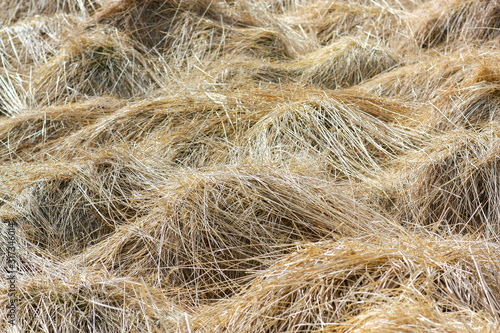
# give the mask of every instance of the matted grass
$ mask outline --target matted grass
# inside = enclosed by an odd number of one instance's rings
[[[405,121],[412,122],[406,108],[401,104],[352,92],[332,93],[328,95],[306,96],[302,99],[279,104],[266,115],[248,131],[243,140],[248,146],[248,154],[264,159],[289,159],[294,156],[304,153],[317,154],[327,162],[328,167],[333,175],[352,179],[367,178],[382,171],[385,163],[390,159],[406,151],[416,148],[426,140],[425,135],[404,125]]]
[[[159,87],[159,82],[146,58],[134,48],[133,43],[119,31],[104,28],[93,33],[82,34],[70,39],[66,45],[62,47],[56,55],[35,70],[33,80],[34,97],[37,104],[43,106],[76,101],[85,97],[100,96],[104,94],[112,95],[123,98],[129,98],[136,95],[140,91],[145,94]]]
[[[399,61],[397,54],[382,45],[378,45],[371,42],[365,38],[341,37],[334,42],[316,51],[308,53],[306,56],[292,63],[284,66],[289,70],[293,72],[307,82],[331,89],[345,88],[362,82],[378,74],[386,71],[398,65]]]
[[[426,1],[412,12],[412,17],[409,22],[410,30],[409,39],[405,42],[410,43],[416,43],[417,47],[426,48],[436,46],[440,44],[451,44],[458,39],[469,40],[486,40],[498,36],[498,29],[500,26],[500,21],[498,9],[499,1],[471,0],[464,1],[450,0],[441,1],[437,0]]]
[[[25,162],[38,162],[50,156],[46,156],[45,151],[60,144],[58,140],[63,139],[76,131],[91,125],[95,123],[98,119],[107,115],[118,109],[123,102],[117,99],[110,97],[103,97],[101,98],[89,99],[84,102],[67,104],[39,109],[28,110],[26,109],[18,111],[12,118],[6,118],[0,119],[0,160],[6,162],[22,161]]]
[[[383,239],[378,244],[349,240],[303,245],[297,252],[278,262],[266,270],[259,273],[253,282],[236,296],[201,310],[191,323],[193,332],[314,332],[318,331],[345,332],[352,325],[362,326],[364,315],[385,307],[397,311],[397,301],[403,299],[418,301],[433,304],[432,308],[425,309],[420,316],[430,315],[438,320],[446,315],[457,318],[469,309],[469,315],[485,328],[495,326],[500,306],[495,296],[498,292],[497,278],[499,249],[497,244],[459,240],[422,240],[417,237],[397,238],[390,240]],[[405,328],[404,319],[400,317],[394,318],[389,311],[386,327],[396,326],[397,330]],[[415,329],[421,329],[430,322],[414,320]],[[385,316],[381,314],[375,318],[380,321]],[[453,319],[444,322],[449,325],[453,323]]]
[[[394,164],[395,173],[386,184],[395,184],[390,190],[397,216],[414,224],[428,225],[432,229],[446,232],[477,233],[485,235],[489,238],[498,239],[500,232],[498,223],[500,215],[498,200],[500,199],[499,184],[499,146],[498,125],[493,123],[491,127],[484,128],[480,131],[458,129],[438,137],[422,150],[403,157]]]
[[[469,85],[483,81],[493,81],[498,72],[498,63],[499,55],[497,51],[485,47],[484,49],[472,49],[455,52],[450,54],[436,57],[398,68],[392,71],[381,74],[359,85],[360,88],[370,93],[387,97],[396,97],[406,101],[419,102],[426,102],[440,96],[445,89],[458,89],[464,84]]]
[[[271,168],[255,168],[247,169],[227,169],[203,172],[185,172],[172,175],[176,181],[154,194],[157,199],[150,203],[150,214],[136,221],[122,226],[106,240],[87,250],[78,261],[98,267],[102,266],[121,275],[144,279],[155,285],[178,289],[179,294],[196,303],[232,294],[252,270],[265,267],[269,261],[294,246],[295,242],[307,242],[346,235],[363,234],[369,236],[378,229],[390,234],[397,229],[396,225],[366,206],[353,200],[334,184],[303,176],[295,175],[284,170],[276,171]]]
[[[0,0],[0,265],[0,273],[7,276],[7,226],[13,222],[16,232],[17,292],[17,329],[6,322],[7,282],[0,279],[0,331],[53,332],[492,332],[500,329],[499,281],[500,199],[499,164],[500,0],[201,0]]]
[[[161,291],[124,278],[118,278],[101,273],[81,271],[73,267],[66,267],[57,277],[47,272],[17,281],[18,300],[16,314],[17,328],[25,332],[107,332],[125,330],[131,332],[175,332],[178,326],[179,321],[183,319],[183,312],[176,306],[162,295]],[[0,301],[1,306],[4,310],[8,302],[6,283],[2,283]],[[0,329],[8,330],[10,326],[6,321],[6,312],[2,309]]]
[[[87,161],[76,163],[42,164],[31,170],[24,168],[31,174],[27,177],[23,174],[8,179],[11,185],[5,189],[3,212],[4,220],[13,223],[21,230],[28,241],[60,257],[78,253],[82,250],[101,241],[116,230],[117,226],[145,213],[144,208],[134,201],[141,192],[153,188],[164,179],[163,173],[167,172],[157,164],[153,164],[142,156],[135,156],[131,151],[120,151],[116,149],[90,157]]]

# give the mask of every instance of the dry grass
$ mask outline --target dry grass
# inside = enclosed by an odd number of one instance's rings
[[[51,271],[55,275],[60,274],[59,264],[60,260],[49,252],[28,241],[25,232],[19,226],[15,226],[15,248],[16,254],[14,260],[16,272],[16,278],[21,279],[28,278],[44,272]],[[0,225],[0,239],[3,244],[8,244],[9,238],[9,226],[5,222],[9,220],[9,213],[1,208],[0,213],[2,223]],[[0,247],[0,264],[1,262],[0,273],[7,278],[10,274],[9,269],[11,264],[9,261],[8,250],[7,246]],[[6,283],[8,281],[2,281],[2,284]],[[4,284],[1,288],[5,288]]]
[[[97,122],[78,131],[60,140],[58,145],[53,147],[52,154],[66,158],[77,155],[82,151],[93,151],[102,147],[117,145],[137,145],[177,164],[196,166],[203,166],[225,158],[224,151],[228,151],[231,144],[247,129],[258,120],[262,111],[251,108],[252,104],[241,102],[241,94],[234,93],[222,94],[194,91],[196,92],[152,99],[146,99],[140,102],[130,104],[116,111],[109,116],[100,118]]]
[[[472,85],[458,89],[445,92],[434,101],[434,106],[433,111],[429,115],[429,119],[423,120],[423,124],[433,127],[441,131],[446,131],[462,127],[467,128],[476,128],[485,126],[494,121],[499,121],[498,109],[500,105],[499,94],[499,84],[483,81]]]
[[[7,71],[0,70],[0,115],[5,116],[13,116],[18,113],[23,109],[27,107],[30,102],[30,100],[27,96],[26,92],[22,90],[22,80],[19,75],[13,74]]]
[[[17,327],[7,324],[7,279],[0,279],[0,331],[25,332],[401,332],[492,332],[500,330],[498,258],[500,253],[499,108],[500,67],[499,0],[216,0],[0,0],[0,275],[8,276],[8,222],[16,227]]]
[[[83,34],[69,40],[67,44],[61,48],[58,54],[36,69],[33,79],[33,86],[35,101],[41,106],[68,103],[81,99],[106,94],[124,98],[143,95],[159,87],[158,77],[154,75],[149,62],[133,46],[126,36],[115,30],[104,30],[88,34]]]
[[[210,0],[194,1],[190,0],[186,1],[166,0],[168,1],[154,0],[141,0],[137,1],[129,0],[119,0],[117,1],[106,1],[102,7],[92,16],[92,22],[110,24],[119,28],[127,33],[135,40],[148,47],[169,47],[180,36],[172,32],[179,32],[178,28],[182,27],[187,28],[189,32],[196,33],[195,28],[196,23],[202,21],[204,17],[218,21],[231,23],[231,16],[223,12],[219,5],[215,2]]]
[[[378,74],[386,71],[398,65],[398,56],[382,45],[376,45],[363,38],[341,37],[335,42],[316,51],[308,53],[305,57],[290,64],[286,67],[306,81],[329,89],[335,89],[348,87],[364,81]]]
[[[425,140],[425,136],[397,123],[407,116],[404,106],[384,100],[347,92],[343,94],[332,94],[325,96],[310,97],[302,100],[279,104],[250,129],[243,140],[248,144],[248,153],[265,159],[277,157],[285,160],[302,153],[316,154],[327,161],[328,167],[334,175],[351,179],[364,178],[381,172],[386,161],[408,150],[415,148]]]
[[[488,48],[461,51],[398,68],[392,71],[381,74],[359,85],[361,89],[373,94],[388,97],[397,97],[407,101],[424,102],[435,98],[442,94],[443,90],[458,89],[465,85],[469,85],[483,81],[494,81],[499,72],[498,67],[499,53]]]
[[[14,24],[21,20],[39,15],[46,15],[50,16],[65,13],[70,13],[85,17],[89,15],[99,7],[99,1],[85,0],[46,0],[42,1],[36,0],[27,0],[23,1],[11,0],[2,0],[0,3],[0,24],[5,25]]]
[[[498,202],[500,197],[499,188],[498,164],[499,148],[498,125],[493,125],[480,131],[457,129],[435,139],[425,148],[420,151],[405,156],[396,162],[394,166],[395,174],[387,184],[394,184],[391,190],[394,200],[394,207],[400,219],[404,219],[416,224],[429,225],[430,229],[466,233],[481,233],[489,238],[498,239],[500,229],[498,223],[500,215]]]
[[[61,47],[68,36],[82,20],[77,16],[65,14],[58,14],[53,16],[44,16],[30,17],[9,26],[4,26],[0,31],[0,41],[2,48],[0,52],[4,68],[14,67],[17,71],[22,72],[26,71],[27,64],[35,67],[46,63],[51,57],[56,55],[59,47]]]
[[[119,331],[138,332],[174,332],[179,322],[183,317],[183,312],[171,302],[162,295],[161,291],[127,279],[110,276],[93,272],[79,271],[73,267],[66,267],[62,274],[57,276],[47,273],[37,275],[18,281],[18,289],[17,328],[24,332],[115,332]],[[0,287],[2,291],[0,303],[4,310],[9,300],[7,296],[7,284],[3,283]],[[7,331],[10,325],[6,320],[6,312],[2,310],[0,329]]]
[[[469,309],[476,312],[468,312],[481,324],[495,324],[500,306],[495,296],[498,292],[498,245],[481,242],[471,242],[463,240],[422,240],[415,236],[407,239],[384,240],[378,244],[346,240],[305,245],[297,252],[278,262],[266,270],[258,274],[255,280],[237,296],[204,309],[192,321],[193,331],[205,332],[312,332],[324,329],[335,332],[344,331],[353,324],[361,325],[367,310],[372,312],[381,307],[388,306],[401,298],[410,300],[416,297],[433,304],[430,315],[435,318],[446,316],[459,317]],[[417,330],[429,322],[414,321]],[[382,314],[375,319],[383,319]],[[405,325],[397,325],[398,330]]]
[[[500,26],[500,20],[498,7],[500,3],[498,1],[472,0],[463,1],[451,0],[439,1],[441,0],[432,0],[424,3],[415,9],[409,22],[410,30],[409,37],[406,43],[416,43],[417,47],[426,48],[436,46],[440,44],[453,44],[458,38],[466,41],[475,40],[486,40],[498,36],[498,29]]]
[[[383,39],[389,38],[400,30],[402,15],[401,10],[398,5],[388,5],[388,1],[305,1],[286,13],[282,19],[293,27],[300,27],[317,38],[318,42],[322,45],[327,45],[336,41],[339,37],[346,36],[355,36],[361,33]]]
[[[12,162],[17,161],[30,162],[39,161],[46,158],[45,151],[52,146],[60,144],[57,139],[64,138],[70,134],[94,123],[100,118],[114,111],[123,103],[116,99],[109,97],[104,97],[86,100],[85,102],[68,104],[33,110],[25,110],[11,118],[0,119],[0,160],[6,162]]]
[[[86,162],[54,165],[49,163],[28,171],[35,177],[18,176],[9,180],[12,184],[6,193],[11,197],[1,198],[7,202],[3,208],[4,220],[15,223],[24,233],[24,237],[30,242],[52,253],[61,257],[77,253],[89,246],[97,243],[113,232],[121,224],[144,213],[144,208],[133,201],[140,192],[148,190],[163,179],[161,171],[157,163],[149,165],[143,156],[134,156],[130,152],[114,150],[90,157]]]
[[[87,250],[79,261],[118,272],[122,275],[145,279],[156,285],[178,288],[177,292],[187,294],[190,301],[199,302],[210,298],[231,295],[251,270],[265,267],[267,262],[278,255],[298,241],[314,241],[329,237],[359,234],[370,235],[371,231],[386,227],[390,233],[391,222],[344,194],[333,184],[287,172],[261,168],[244,170],[225,169],[218,171],[175,173],[175,182],[155,193],[156,199],[150,203],[150,215],[121,227],[105,241]]]
[[[438,333],[467,332],[479,332],[490,333],[495,332],[499,329],[498,325],[493,317],[487,314],[480,312],[476,312],[466,309],[456,311],[446,312],[440,311],[438,304],[432,300],[420,297],[410,299],[394,300],[373,309],[369,309],[354,317],[344,324],[327,326],[322,332],[350,332],[354,333],[373,332],[394,333],[399,332],[410,333],[415,332],[424,333],[429,332]]]

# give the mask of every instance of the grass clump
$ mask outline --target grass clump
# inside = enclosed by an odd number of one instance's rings
[[[246,170],[230,169],[202,172],[188,172],[172,175],[176,181],[155,194],[157,199],[151,202],[148,215],[134,222],[122,226],[104,242],[88,249],[80,259],[94,266],[103,266],[121,275],[144,279],[155,285],[172,288],[189,301],[197,303],[232,294],[252,270],[265,267],[267,262],[300,241],[310,242],[325,238],[369,232],[391,224],[385,218],[346,195],[334,185],[310,178],[263,168],[251,168]]]
[[[411,31],[409,42],[415,42],[420,48],[428,48],[443,44],[450,45],[458,39],[471,40],[484,40],[493,38],[498,36],[498,29],[500,24],[498,7],[500,3],[497,1],[473,0],[461,1],[454,0],[438,1],[434,0],[425,2],[414,10],[413,17],[410,21]]]
[[[157,88],[159,83],[157,77],[153,74],[147,61],[133,46],[126,36],[117,31],[110,29],[81,35],[70,40],[58,53],[45,64],[39,67],[34,73],[33,86],[35,93],[34,97],[37,104],[41,106],[74,102],[86,98],[94,96],[111,95],[121,98],[130,98],[140,91],[144,94]]]
[[[454,90],[449,90],[434,101],[434,111],[430,113],[428,119],[423,120],[423,124],[431,126],[440,131],[447,131],[462,127],[469,129],[472,128],[480,128],[487,125],[492,122],[499,120],[498,108],[500,104],[499,93],[499,89],[500,85],[498,83],[480,82],[469,86]]]
[[[71,158],[78,155],[80,151],[95,151],[107,146],[120,145],[137,146],[169,161],[177,164],[193,166],[203,166],[225,158],[225,151],[229,150],[230,142],[236,141],[244,130],[256,122],[262,111],[250,109],[248,104],[240,102],[241,93],[227,93],[223,94],[202,92],[196,92],[144,100],[136,103],[130,103],[107,117],[101,117],[97,122],[78,131],[67,137],[58,147],[54,147],[53,154],[62,158]]]
[[[398,171],[391,182],[395,186],[391,191],[394,196],[394,208],[398,213],[399,218],[409,221],[414,224],[428,225],[432,229],[444,232],[479,233],[493,239],[498,239],[500,232],[498,222],[500,214],[498,209],[499,205],[498,161],[499,151],[498,125],[489,128],[485,128],[479,132],[461,129],[455,130],[436,138],[425,148],[420,151],[405,156],[396,163],[395,167]]]
[[[366,310],[359,315],[354,317],[342,325],[331,324],[321,331],[328,332],[349,332],[356,333],[371,332],[375,331],[380,332],[417,332],[421,333],[430,332],[442,333],[461,332],[495,332],[498,328],[495,318],[483,312],[476,312],[466,309],[455,311],[440,311],[437,303],[431,300],[420,297],[410,299],[395,300],[388,302],[379,307],[376,306],[371,309]]]
[[[155,47],[160,49],[170,47],[172,42],[178,37],[175,33],[177,25],[183,26],[184,23],[190,23],[183,28],[194,33],[196,28],[189,25],[195,25],[203,22],[202,18],[212,19],[228,23],[234,21],[228,13],[223,11],[219,4],[210,0],[194,1],[190,0],[186,1],[166,0],[141,0],[137,1],[129,0],[109,1],[95,13],[92,18],[92,22],[103,24],[103,23],[112,25],[132,36],[132,38],[147,47],[151,48]],[[185,21],[186,18],[192,18]]]
[[[11,118],[0,119],[0,160],[7,162],[23,161],[24,162],[38,162],[46,158],[45,151],[51,147],[59,145],[61,140],[73,133],[96,122],[101,117],[117,109],[121,103],[119,100],[109,97],[102,97],[100,98],[90,99],[84,102],[68,104],[32,110],[23,110]]]
[[[29,170],[37,177],[32,180],[21,177],[9,181],[17,184],[11,186],[10,198],[3,198],[6,202],[4,215],[22,231],[28,241],[56,255],[62,257],[74,254],[103,240],[116,230],[117,226],[145,213],[139,205],[134,204],[135,193],[147,190],[163,177],[158,166],[153,167],[127,154],[116,150],[98,156],[94,156],[87,161],[76,163],[39,165],[38,170]]]
[[[107,332],[125,330],[132,332],[174,332],[182,315],[182,311],[162,295],[160,291],[126,279],[85,271],[79,272],[67,267],[62,275],[56,276],[46,273],[37,275],[18,281],[18,305],[16,315],[17,328],[25,332]],[[6,283],[0,286],[3,292],[0,300],[0,304],[5,308],[9,301]],[[2,312],[0,328],[6,331],[11,324],[7,324],[5,312]]]
[[[285,13],[283,20],[287,22],[293,27],[300,27],[316,38],[321,45],[328,45],[334,43],[343,37],[351,36],[352,37],[361,34],[370,35],[383,40],[389,37],[400,29],[397,25],[401,25],[401,13],[397,4],[394,6],[388,5],[387,1],[382,2],[362,1],[304,1]]]
[[[353,322],[359,324],[365,311],[383,308],[402,299],[423,299],[433,305],[431,317],[455,316],[459,317],[464,309],[472,309],[477,312],[473,317],[481,318],[481,312],[493,325],[498,315],[499,305],[494,296],[498,291],[497,276],[498,245],[462,240],[420,240],[416,238],[405,240],[396,238],[391,240],[385,240],[379,245],[352,240],[319,243],[302,246],[299,250],[258,274],[253,282],[236,296],[204,309],[193,319],[192,326],[199,332],[299,332],[346,331]],[[384,327],[404,327],[396,322],[402,318],[390,318]],[[416,321],[418,330],[423,324]]]
[[[0,31],[0,36],[2,64],[4,68],[25,74],[29,68],[37,67],[42,65],[47,62],[50,58],[56,55],[59,47],[63,45],[68,37],[82,21],[79,17],[66,14],[59,14],[52,16],[40,16],[27,18],[12,25],[4,26]]]
[[[314,52],[309,53],[301,59],[291,64],[289,68],[307,82],[308,82],[331,89],[343,88],[358,84],[378,74],[388,70],[398,65],[398,57],[386,47],[371,43],[365,39],[349,37],[338,38],[337,41]]]
[[[499,55],[496,51],[485,48],[468,50],[435,57],[431,60],[423,61],[397,68],[389,72],[380,74],[369,80],[360,84],[359,88],[371,94],[387,97],[396,97],[405,101],[426,103],[441,95],[443,91],[450,89],[456,89],[484,81],[493,81],[498,72],[498,64]]]
[[[349,92],[333,93],[327,96],[305,97],[296,101],[279,104],[250,129],[244,139],[248,144],[248,152],[264,159],[275,156],[286,160],[298,154],[307,153],[318,155],[327,162],[328,167],[333,175],[355,179],[366,178],[382,170],[385,161],[402,153],[416,147],[424,141],[425,137],[398,123],[406,114],[404,106]]]
[[[57,14],[73,14],[85,17],[92,13],[95,9],[99,7],[99,1],[89,0],[50,0],[46,1],[32,0],[21,1],[13,0],[2,0],[0,3],[0,23],[5,26],[14,24],[24,19],[33,17],[46,15],[49,16],[57,16]]]
[[[0,310],[0,331],[53,332],[414,332],[498,331],[500,318],[498,263],[500,237],[499,126],[499,0],[271,0],[63,0],[0,1],[0,242],[6,242],[8,222],[16,227],[18,327],[8,327],[6,311]],[[6,276],[7,250],[0,245],[0,274]],[[0,298],[0,308],[11,302],[4,292]],[[0,291],[7,291],[6,279],[0,281]]]

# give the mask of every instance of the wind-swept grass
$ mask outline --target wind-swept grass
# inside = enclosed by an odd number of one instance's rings
[[[391,191],[394,195],[394,208],[398,217],[414,224],[428,225],[431,229],[445,232],[478,233],[493,239],[498,239],[500,232],[498,221],[500,214],[498,201],[500,197],[499,188],[499,149],[498,124],[492,124],[492,126],[478,131],[458,129],[438,137],[422,150],[403,157],[395,163],[394,168],[397,174],[391,177],[395,186]]]
[[[426,308],[420,316],[429,316],[439,323],[442,317],[460,318],[465,312],[484,328],[494,328],[498,317],[499,305],[494,295],[499,292],[496,280],[499,254],[497,245],[463,240],[422,240],[414,237],[409,239],[399,239],[385,240],[379,245],[349,240],[319,243],[303,246],[296,252],[258,274],[253,283],[232,298],[202,309],[192,322],[194,332],[319,332],[324,330],[331,332],[344,332],[357,326],[363,327],[363,316],[383,308],[393,310],[398,309],[398,302],[413,301],[416,308],[423,303],[432,304],[432,309]],[[419,319],[410,321],[418,331],[433,324]],[[395,329],[403,329],[407,321],[400,317],[387,321],[385,328],[394,325],[394,321],[401,320]],[[444,323],[453,327],[453,319]],[[375,318],[381,320],[384,315],[380,314]]]
[[[175,332],[179,322],[183,317],[182,311],[162,295],[160,291],[123,278],[118,278],[95,272],[79,272],[70,266],[58,277],[47,273],[41,274],[19,281],[17,286],[18,300],[18,305],[16,313],[16,326],[26,332],[36,331],[49,332],[106,332],[124,330],[135,332]],[[0,286],[3,292],[0,301],[1,306],[5,308],[9,300],[7,296],[8,287],[4,284]],[[0,326],[2,330],[8,330],[10,325],[7,321],[3,311]]]
[[[266,266],[268,261],[282,253],[300,241],[310,242],[328,238],[362,233],[369,235],[371,230],[387,227],[386,232],[390,232],[391,223],[380,215],[344,194],[332,184],[287,172],[263,168],[251,168],[240,170],[224,169],[219,171],[187,172],[173,175],[176,181],[156,192],[149,208],[150,213],[142,218],[122,226],[105,241],[88,249],[79,260],[97,267],[102,266],[121,275],[147,280],[152,284],[169,288],[173,288],[195,303],[232,294],[251,271]]]
[[[287,68],[306,81],[321,86],[331,89],[343,88],[355,85],[398,65],[398,56],[382,45],[376,45],[367,40],[362,38],[342,37],[335,42],[324,47],[316,51],[308,53],[306,56],[287,66]]]
[[[500,0],[237,0],[64,0],[24,1],[0,0],[0,274],[6,276],[8,226],[15,228],[17,328],[7,324],[8,282],[0,278],[0,331],[45,332],[494,332],[499,330],[499,292],[500,189],[499,174]]]

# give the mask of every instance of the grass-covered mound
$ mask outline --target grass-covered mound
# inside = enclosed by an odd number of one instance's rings
[[[55,0],[0,1],[0,289],[7,291],[8,264],[16,262],[17,328],[7,323],[8,292],[0,298],[0,331],[45,332],[192,332],[197,331],[306,332],[485,332],[498,330],[499,312],[498,252],[500,208],[499,173],[500,1],[477,0]]]
[[[424,240],[417,238],[400,239],[396,238],[375,244],[348,240],[318,243],[304,246],[294,253],[257,275],[253,283],[236,296],[213,306],[204,308],[191,324],[199,332],[317,332],[324,330],[330,332],[362,331],[377,325],[372,321],[387,319],[384,328],[393,327],[398,331],[408,325],[418,330],[429,329],[434,325],[439,327],[441,323],[460,329],[460,318],[492,329],[498,319],[499,306],[495,296],[499,291],[496,280],[499,250],[498,245],[462,240]],[[406,312],[405,305],[414,306],[413,310],[426,319],[397,317],[393,313]],[[378,315],[369,322],[370,316],[383,308],[390,311]]]
[[[209,298],[231,295],[233,291],[252,270],[267,266],[269,261],[288,250],[297,242],[310,242],[349,235],[370,235],[381,231],[393,232],[397,229],[391,222],[362,204],[353,200],[333,183],[327,183],[281,170],[280,172],[267,168],[231,169],[174,174],[176,181],[156,191],[148,209],[148,215],[120,227],[106,240],[88,249],[79,260],[88,265],[103,266],[122,275],[146,280],[155,285],[179,288],[196,302]]]

